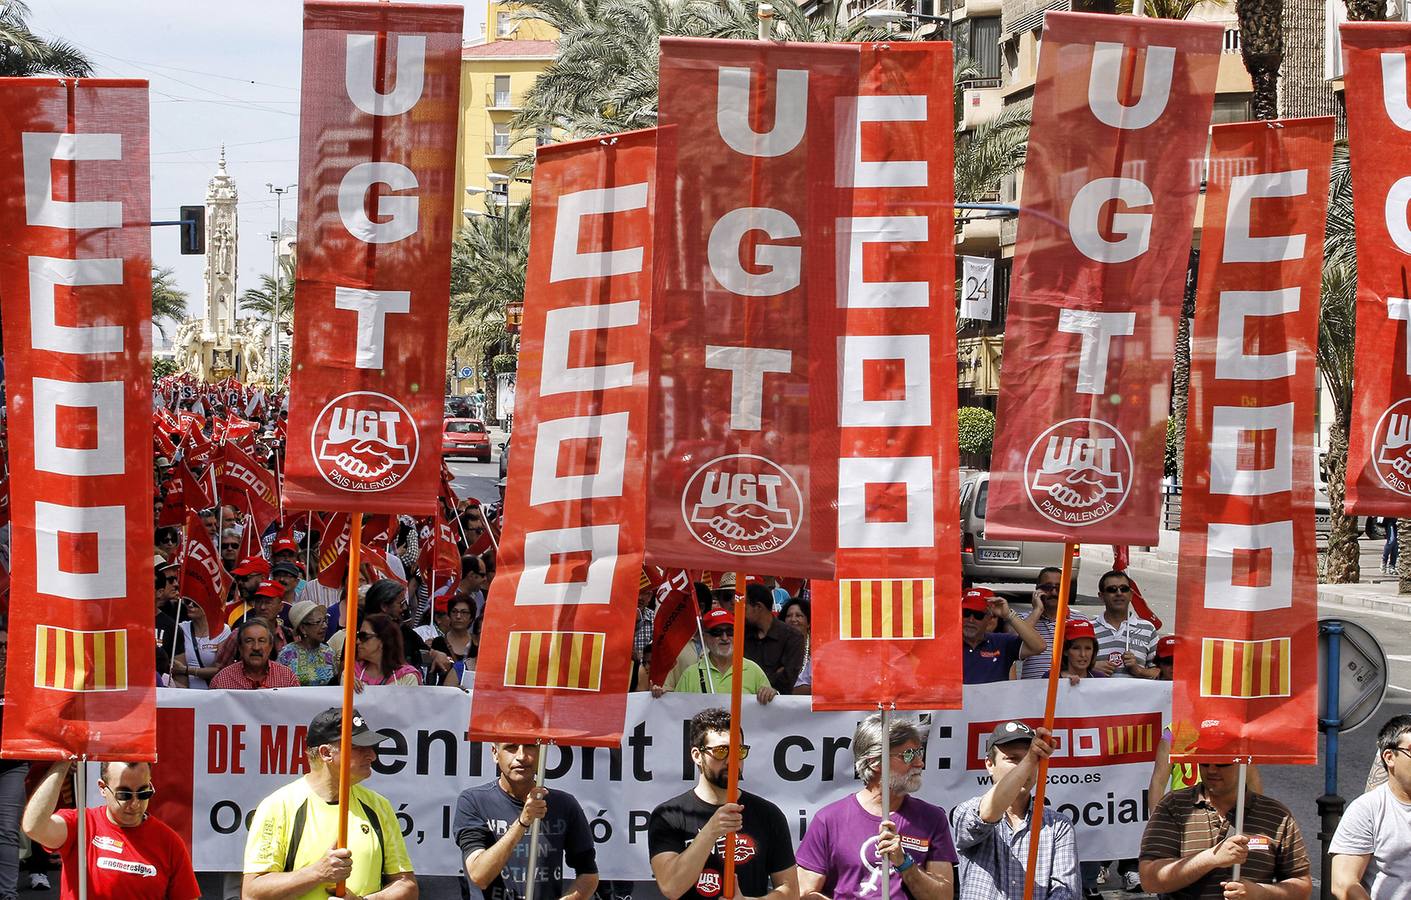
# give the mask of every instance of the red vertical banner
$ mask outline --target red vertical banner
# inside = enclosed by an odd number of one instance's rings
[[[1192,357],[1176,614],[1183,633],[1176,647],[1172,755],[1205,759],[1254,758],[1260,762],[1313,763],[1317,757],[1317,584],[1313,481],[1317,394],[1316,355],[1324,229],[1333,134],[1332,117],[1221,125],[1213,128]]]
[[[1154,545],[1158,536],[1165,435],[1174,347],[1222,40],[1219,25],[1050,11],[1045,22],[1021,204],[986,529],[994,538]]]
[[[838,222],[850,214],[849,193],[836,185],[839,137],[853,131],[836,101],[857,94],[859,47],[709,40],[663,39],[660,62],[660,201],[651,349],[652,428],[647,529],[652,562],[664,566],[833,578],[837,536],[838,415],[836,369],[839,317],[832,301],[838,276],[835,254]]]
[[[461,212],[454,186],[463,9],[454,6],[310,1],[305,4],[301,123],[298,264],[284,502],[290,508],[387,513],[431,513],[438,492],[449,295],[450,239]]]
[[[814,580],[812,613],[813,705],[814,709],[874,709],[881,703],[911,710],[961,705],[961,658],[957,652],[960,592],[957,473],[951,44],[864,44],[855,114],[856,132],[842,136],[851,158],[852,212],[836,238],[839,263],[846,275],[837,285],[837,305],[845,317],[840,357],[841,452],[838,467],[838,536],[837,581]]]
[[[1411,309],[1411,213],[1411,162],[1387,148],[1404,145],[1411,130],[1411,111],[1408,107],[1407,58],[1411,48],[1411,24],[1400,22],[1342,24],[1341,28],[1346,74],[1346,100],[1357,253],[1355,386],[1346,473],[1345,507],[1348,513],[1411,517],[1411,339],[1407,332]]]
[[[630,671],[631,649],[644,548],[647,386],[656,134],[655,129],[539,148],[533,187],[533,215],[515,416],[515,436],[495,578],[482,630],[470,731],[473,739],[536,741],[611,747],[620,745]]]
[[[0,79],[0,304],[4,333],[12,522],[10,641],[2,754],[8,757],[57,759],[75,756],[152,759],[155,752],[152,514],[149,131],[146,81]]]

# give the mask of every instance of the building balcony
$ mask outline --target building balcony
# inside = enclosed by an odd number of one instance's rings
[[[1004,93],[1000,86],[1000,79],[996,77],[969,80],[956,86],[961,93],[962,105],[960,127],[964,130],[972,130],[995,119],[1004,108]]]
[[[950,6],[950,15],[953,22],[957,22],[967,18],[993,16],[1000,15],[1002,10],[1002,0],[953,0]]]
[[[515,113],[521,110],[522,106],[513,96],[511,92],[492,91],[487,93],[485,99],[485,109],[491,113]]]

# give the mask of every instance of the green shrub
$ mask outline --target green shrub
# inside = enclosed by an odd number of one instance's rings
[[[980,455],[987,455],[991,453],[995,429],[995,418],[993,413],[983,407],[959,407],[957,414],[958,424],[959,448],[961,452]]]

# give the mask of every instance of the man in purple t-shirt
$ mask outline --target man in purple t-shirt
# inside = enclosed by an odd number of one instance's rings
[[[856,773],[865,787],[820,809],[810,822],[796,856],[801,898],[811,894],[834,898],[881,898],[883,864],[890,869],[890,900],[951,900],[954,894],[953,865],[957,860],[945,810],[912,796],[920,787],[925,765],[923,735],[915,723],[906,719],[894,719],[884,740],[880,714],[873,714],[858,725],[853,740]],[[883,752],[890,753],[890,819],[882,819],[881,766]]]

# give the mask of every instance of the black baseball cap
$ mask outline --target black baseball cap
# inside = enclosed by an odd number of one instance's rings
[[[340,707],[331,707],[316,715],[308,727],[306,739],[306,746],[311,749],[326,744],[337,744],[341,741],[342,725],[342,711]],[[352,714],[351,742],[353,746],[364,747],[376,747],[388,739],[371,730],[360,713],[354,708]]]
[[[1024,722],[1015,720],[1001,723],[994,729],[988,741],[987,751],[997,746],[1020,741],[1031,742],[1036,736],[1034,730]]]

